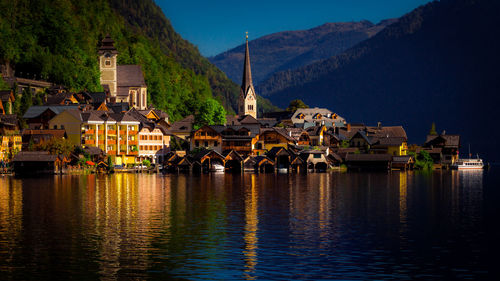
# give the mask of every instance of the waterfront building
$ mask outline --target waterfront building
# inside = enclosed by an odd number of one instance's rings
[[[313,146],[321,146],[325,145],[325,133],[327,130],[326,126],[322,125],[317,125],[306,128],[306,132],[307,132],[310,139],[310,145]]]
[[[18,119],[16,115],[8,114],[0,114],[0,161],[7,161],[11,159],[15,154],[22,150],[22,139],[19,130],[19,123]]]
[[[407,136],[403,126],[382,126],[380,123],[376,126],[367,126],[360,124],[351,125],[349,124],[344,128],[340,128],[339,133],[343,138],[349,139],[349,146],[353,148],[357,148],[361,153],[382,154],[388,154],[394,156],[402,156],[407,155],[408,148],[407,143]]]
[[[141,163],[145,159],[149,160],[151,163],[155,164],[162,163],[165,155],[168,152],[170,143],[170,137],[166,129],[160,125],[150,124],[145,124],[141,122],[140,129],[138,135],[138,146],[139,152],[137,162]]]
[[[65,129],[69,139],[74,145],[90,146],[94,146],[103,150],[106,155],[111,156],[112,160],[115,165],[122,165],[135,164],[139,154],[138,143],[138,134],[140,122],[128,112],[118,113],[95,111],[66,110],[49,121],[50,126],[56,129]]]
[[[212,126],[205,125],[197,130],[193,131],[190,138],[190,150],[201,149],[199,148],[209,149],[213,150],[219,153],[222,153],[222,134]]]
[[[254,154],[255,146],[259,138],[260,129],[260,125],[256,124],[251,124],[247,125],[211,126],[217,129],[216,130],[221,132],[222,138],[222,150],[224,153],[228,153],[233,150],[243,157]]]
[[[258,155],[262,152],[270,151],[273,147],[279,147],[288,148],[289,145],[295,145],[296,143],[295,139],[292,136],[292,132],[284,128],[272,127],[274,128],[262,128],[259,135],[258,140],[255,145],[254,154]]]
[[[26,150],[30,149],[30,146],[36,146],[42,144],[51,140],[55,138],[58,139],[67,139],[67,137],[65,129],[47,129],[39,130],[29,129],[25,129],[22,133],[22,150]]]
[[[248,39],[248,34],[246,37],[245,58],[244,60],[243,75],[238,104],[238,115],[242,116],[246,115],[250,115],[255,118],[257,118],[257,96],[253,85],[252,78],[250,60],[249,54]]]
[[[423,146],[424,150],[427,150],[433,157],[435,164],[439,164],[447,166],[451,165],[457,161],[459,156],[460,140],[460,135],[448,134],[444,131],[438,135],[428,135],[425,143]]]
[[[114,40],[108,35],[101,41],[101,45],[98,52],[99,56],[100,80],[101,83],[105,89],[109,90],[111,102],[126,102],[132,107],[142,110],[147,109],[147,88],[142,71],[141,66],[137,65],[117,65],[118,52],[114,45]]]

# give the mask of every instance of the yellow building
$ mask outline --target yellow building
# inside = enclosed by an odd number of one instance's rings
[[[50,128],[61,129],[65,129],[69,140],[76,145],[99,147],[106,155],[111,156],[112,160],[115,165],[127,165],[136,163],[136,158],[139,154],[138,141],[139,122],[127,112],[123,113],[114,113],[98,111],[87,111],[81,112],[77,110],[66,110],[49,121]]]
[[[22,149],[22,139],[21,135],[17,132],[13,133],[14,134],[0,136],[0,160],[3,161],[8,161],[16,154]]]
[[[160,126],[144,126],[142,124],[138,134],[138,148],[139,146],[138,162],[142,162],[142,160],[147,159],[152,163],[156,164],[163,162],[163,158],[169,149],[170,141],[170,136],[167,132],[166,129]]]
[[[279,147],[288,148],[288,144],[295,145],[295,140],[292,136],[291,132],[288,131],[284,128],[262,128],[257,141],[254,147],[254,154],[259,155],[263,152],[271,150],[274,147]]]

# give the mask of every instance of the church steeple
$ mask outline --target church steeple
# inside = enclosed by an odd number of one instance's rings
[[[248,31],[246,34],[246,43],[245,56],[244,63],[243,76],[241,89],[245,91],[245,95],[248,90],[249,86],[253,88],[253,86],[250,61],[249,53],[248,38]]]
[[[240,116],[245,115],[251,115],[256,119],[257,115],[256,95],[252,80],[250,60],[249,54],[248,37],[248,31],[246,34],[246,40],[245,57],[244,62],[242,83],[240,91],[239,106],[238,113]]]

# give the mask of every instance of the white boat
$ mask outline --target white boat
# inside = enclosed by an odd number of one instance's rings
[[[224,166],[219,164],[212,164],[211,171],[214,172],[224,172],[225,170]]]
[[[483,169],[484,167],[483,160],[479,158],[475,158],[477,159],[458,159],[452,166],[453,169],[464,170],[474,170]]]

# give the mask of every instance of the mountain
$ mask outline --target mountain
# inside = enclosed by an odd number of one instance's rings
[[[252,66],[254,70],[253,81],[257,84],[275,72],[297,68],[301,66],[307,65],[315,61],[327,58],[339,54],[358,43],[371,37],[390,24],[397,20],[392,19],[382,21],[376,25],[368,21],[354,22],[328,23],[308,30],[290,31],[280,32],[272,34],[250,41],[249,45],[251,52]],[[239,46],[209,59],[213,63],[228,75],[228,77],[237,83],[241,82],[242,77],[241,67],[243,64],[245,44]]]
[[[213,97],[218,100],[232,113],[236,107],[239,90],[239,86],[227,78],[223,72],[200,55],[196,47],[177,34],[159,7],[151,0],[39,0],[35,1],[23,0],[0,0],[0,64],[8,64],[14,68],[17,74],[25,73],[59,84],[65,85],[76,91],[84,90],[97,91],[102,90],[99,81],[99,71],[97,59],[97,49],[100,41],[108,32],[114,38],[119,53],[118,60],[119,64],[141,64],[148,87],[149,101],[157,107],[168,111],[174,120],[195,112],[202,101]],[[268,101],[260,98],[261,108],[272,107]]]
[[[497,106],[500,101],[500,54],[500,33],[497,27],[500,23],[497,13],[500,9],[499,1],[477,0],[441,0],[419,7],[374,36],[339,55],[295,70],[275,74],[258,87],[257,92],[267,96],[279,106],[286,106],[286,101],[297,98],[312,106],[323,106],[331,108],[350,121],[372,123],[380,121],[384,124],[403,124],[412,142],[423,143],[432,122],[436,122],[438,129],[462,135],[462,145],[465,149],[470,142],[473,152],[485,153],[489,159],[500,159],[500,151],[497,146],[500,130],[495,130]]]

